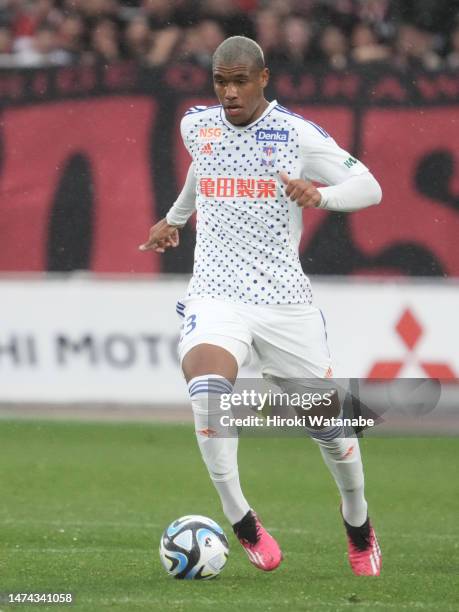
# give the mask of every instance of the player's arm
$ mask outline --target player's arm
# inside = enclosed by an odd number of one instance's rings
[[[281,173],[281,179],[285,186],[286,194],[301,207],[317,207],[333,211],[350,212],[362,209],[380,203],[382,196],[382,191],[378,182],[366,166],[338,146],[334,140],[325,132],[313,125],[306,124],[301,133],[301,149],[303,164],[302,178],[296,179],[290,179],[285,173]],[[314,180],[328,186],[316,188],[311,181]]]
[[[343,212],[351,212],[363,209],[380,203],[382,198],[382,190],[378,182],[370,172],[367,171],[363,173],[349,178],[339,184],[326,187],[319,187],[318,191],[322,197],[318,207],[327,210]]]
[[[371,173],[368,171],[360,175],[351,177],[336,185],[316,188],[311,181],[299,179],[290,179],[286,173],[279,174],[285,186],[286,194],[301,207],[308,208],[316,207],[332,211],[347,212],[353,212],[380,203],[382,196],[382,191],[379,184]]]
[[[169,211],[166,216],[167,223],[172,226],[175,226],[181,228],[185,225],[190,217],[194,212],[196,208],[196,179],[194,167],[194,163],[192,162],[189,167],[185,183],[181,192]]]
[[[195,210],[196,185],[196,181],[193,163],[191,163],[188,171],[186,180],[181,192],[164,219],[161,220],[150,228],[148,241],[138,247],[141,251],[152,250],[159,253],[164,253],[167,248],[172,247],[177,247],[179,243],[179,231],[186,223]]]

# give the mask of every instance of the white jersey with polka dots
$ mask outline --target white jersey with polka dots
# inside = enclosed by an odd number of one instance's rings
[[[249,126],[237,127],[227,121],[221,106],[193,107],[186,112],[181,123],[182,138],[194,162],[196,183],[197,234],[193,275],[188,288],[188,297],[205,296],[252,304],[284,304],[313,303],[310,283],[301,266],[298,251],[302,228],[302,210],[285,195],[279,172],[284,170],[290,177],[312,180],[328,185],[338,184],[350,177],[368,171],[364,165],[338,146],[324,129],[272,101],[261,116]]]

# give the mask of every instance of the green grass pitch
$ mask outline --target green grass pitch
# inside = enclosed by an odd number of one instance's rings
[[[226,523],[200,458],[190,425],[118,424],[0,421],[0,592],[72,592],[74,605],[37,606],[42,610],[200,611],[268,611],[431,610],[437,612],[459,609],[459,538],[457,470],[459,438],[366,439],[362,441],[371,514],[383,548],[383,574],[380,579],[353,577],[346,561],[344,532],[339,517],[337,492],[313,442],[300,439],[242,439],[240,447],[241,478],[247,497],[284,549],[284,563],[275,573],[267,574],[254,569]],[[222,524],[230,541],[230,558],[220,577],[211,581],[177,581],[166,575],[160,564],[157,549],[161,532],[173,519],[189,513],[206,514]],[[31,606],[1,604],[0,610],[23,609]]]

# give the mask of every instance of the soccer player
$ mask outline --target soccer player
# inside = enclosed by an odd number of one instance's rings
[[[331,363],[321,311],[314,305],[310,284],[301,267],[298,255],[303,208],[319,208],[332,211],[355,211],[380,202],[382,193],[377,181],[362,163],[340,148],[324,129],[263,96],[269,75],[260,46],[248,38],[237,36],[226,39],[213,55],[213,85],[220,104],[209,107],[193,107],[186,112],[181,123],[182,138],[192,158],[184,188],[165,218],[151,228],[148,241],[138,248],[162,252],[179,244],[179,231],[197,207],[197,232],[194,269],[186,299],[176,305],[183,322],[179,350],[183,372],[188,384],[199,448],[227,517],[252,563],[261,570],[274,570],[283,559],[278,543],[265,529],[241,490],[237,460],[238,437],[220,436],[209,426],[212,398],[230,392],[251,346],[259,357],[263,376],[283,380],[331,377]],[[356,575],[380,575],[381,553],[366,507],[362,462],[357,438],[346,438],[340,428],[324,428],[310,432],[336,482],[341,498],[341,512],[348,539],[348,555],[352,570]],[[311,180],[327,186],[316,188]]]

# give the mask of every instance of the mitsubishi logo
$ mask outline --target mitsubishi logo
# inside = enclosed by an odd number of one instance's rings
[[[423,372],[426,377],[447,380],[456,378],[455,372],[447,362],[425,361],[417,356],[415,350],[421,338],[425,334],[425,330],[420,322],[410,309],[406,307],[395,326],[395,331],[405,347],[405,354],[402,358],[394,360],[390,359],[381,360],[374,363],[366,377],[369,378],[378,378],[389,379],[396,378],[401,372],[405,365],[417,365]]]

